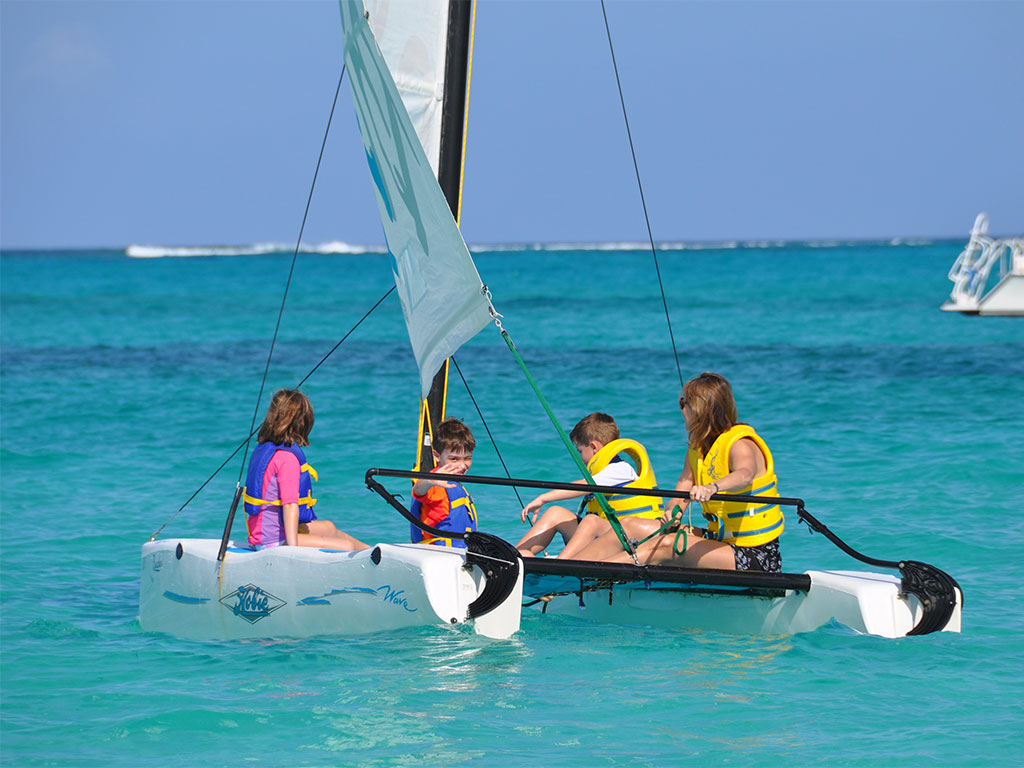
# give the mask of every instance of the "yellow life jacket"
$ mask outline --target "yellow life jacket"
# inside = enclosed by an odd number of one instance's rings
[[[708,532],[714,538],[739,546],[759,546],[778,538],[784,527],[784,518],[778,504],[739,503],[714,500],[703,503],[703,514],[709,521]],[[688,449],[687,460],[696,484],[707,485],[730,474],[729,455],[732,446],[737,440],[745,438],[752,439],[764,455],[767,471],[745,488],[728,490],[728,493],[762,496],[778,497],[777,482],[771,453],[763,440],[748,424],[737,424],[719,436],[712,445],[707,457],[701,456],[695,447]]]
[[[657,482],[646,451],[640,443],[627,439],[616,439],[606,445],[596,453],[586,467],[593,476],[607,467],[618,454],[624,453],[635,462],[638,478],[619,487],[650,489],[656,488]],[[658,518],[663,514],[662,498],[642,495],[605,494],[606,501],[617,516],[635,516],[647,518]],[[606,516],[599,503],[592,494],[584,498],[587,512]]]

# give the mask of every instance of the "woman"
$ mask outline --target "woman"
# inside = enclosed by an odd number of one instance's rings
[[[636,553],[642,563],[733,570],[781,572],[781,561],[778,539],[784,528],[784,518],[777,504],[730,502],[711,498],[719,493],[778,497],[772,457],[765,443],[749,425],[738,423],[735,401],[728,381],[718,374],[706,372],[686,383],[679,401],[689,438],[685,465],[674,490],[690,492],[690,500],[670,499],[662,521],[626,518],[621,521],[628,536],[642,541]],[[577,554],[579,560],[633,561],[612,531]],[[703,515],[708,521],[707,528],[696,528],[681,520],[692,502],[701,502]],[[658,529],[668,522],[677,523],[667,531],[657,535]]]
[[[313,509],[317,501],[312,495],[312,485],[317,476],[300,446],[309,446],[308,438],[314,423],[313,408],[308,398],[298,390],[281,389],[274,394],[258,436],[259,443],[250,460],[243,499],[246,512],[250,544],[258,549],[283,545],[349,550],[365,549],[368,545],[337,529],[329,520],[318,519]]]

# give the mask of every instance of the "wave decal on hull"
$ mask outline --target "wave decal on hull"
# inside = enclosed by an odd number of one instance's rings
[[[405,591],[393,589],[390,585],[383,585],[377,588],[354,587],[335,589],[318,596],[312,596],[301,599],[295,604],[304,606],[321,605],[331,605],[329,598],[339,595],[352,594],[363,594],[382,597],[383,602],[401,607],[408,612],[417,612],[418,608],[410,607],[407,598],[403,596]]]
[[[192,597],[182,595],[166,590],[162,593],[164,597],[173,601],[185,604],[200,604],[208,602],[210,598]],[[154,570],[158,570],[156,567]]]

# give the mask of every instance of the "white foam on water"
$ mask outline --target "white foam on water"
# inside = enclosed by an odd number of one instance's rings
[[[254,244],[230,246],[217,245],[199,246],[172,246],[132,244],[125,249],[125,254],[130,257],[141,258],[232,256],[259,255],[271,253],[294,253],[294,246],[282,243],[254,243]],[[299,249],[302,253],[339,254],[386,253],[386,247],[379,245],[356,245],[337,240],[319,244],[304,244]]]
[[[840,248],[858,244],[885,243],[895,246],[926,246],[935,243],[933,239],[893,238],[887,241],[798,240],[789,241],[772,239],[687,242],[683,241],[668,241],[655,244],[658,252],[781,248],[794,246],[821,249]],[[172,246],[132,244],[125,249],[125,255],[134,258],[196,257],[261,255],[271,253],[292,254],[294,246],[281,243],[257,243],[248,245]],[[557,252],[578,251],[650,251],[650,243],[635,241],[616,241],[612,242],[512,243],[480,244],[469,245],[469,250],[474,253],[488,252],[545,251]],[[316,244],[303,244],[299,250],[303,253],[353,255],[388,253],[385,244],[360,245],[338,240]]]

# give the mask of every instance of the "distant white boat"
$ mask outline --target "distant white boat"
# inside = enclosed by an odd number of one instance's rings
[[[971,233],[970,241],[957,258],[950,270],[948,278],[955,283],[949,300],[940,307],[944,311],[955,311],[967,314],[1015,316],[1024,316],[1024,238],[1012,238],[994,239],[988,235],[988,216],[984,213],[979,213]],[[999,263],[999,279],[995,286],[985,293],[991,271]]]

